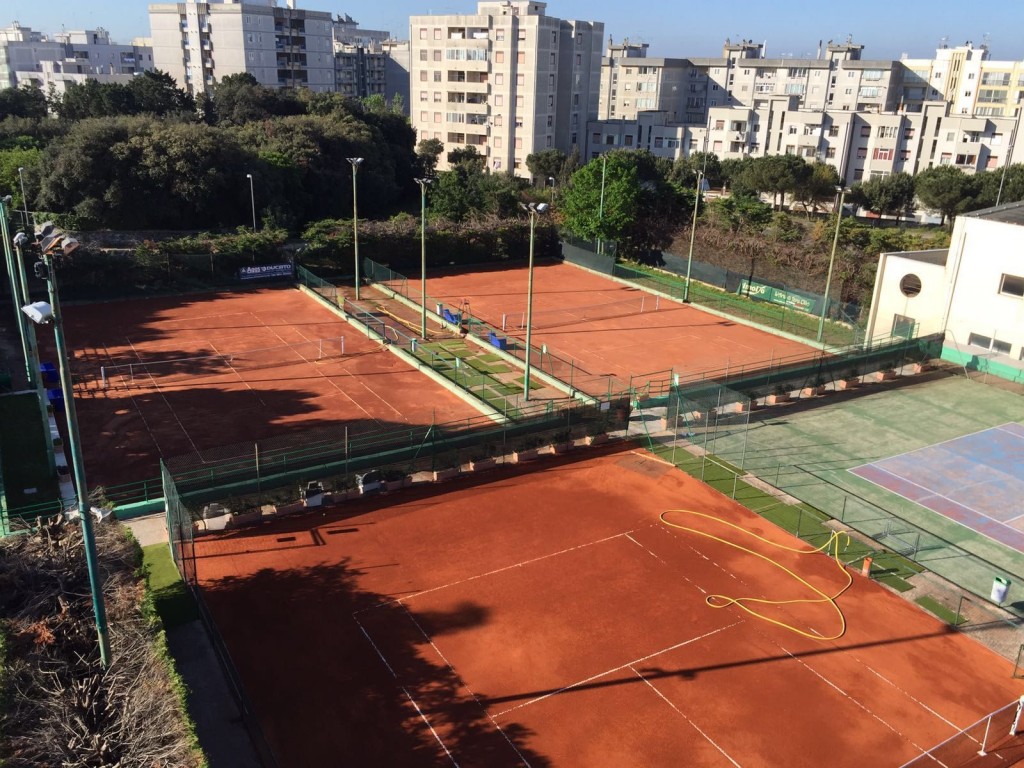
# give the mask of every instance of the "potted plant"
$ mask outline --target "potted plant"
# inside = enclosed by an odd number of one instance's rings
[[[529,436],[524,439],[520,445],[512,454],[512,461],[516,463],[533,460],[539,457],[540,451],[540,447],[544,444],[543,440],[536,436]]]
[[[382,470],[381,474],[384,490],[389,491],[393,491],[405,487],[411,483],[411,477],[404,471],[393,468]]]
[[[458,457],[457,452],[440,457],[437,468],[433,472],[433,479],[435,482],[450,479],[460,474],[461,470],[461,466],[458,461]]]
[[[552,437],[551,443],[556,454],[561,454],[566,453],[573,447],[573,443],[569,429],[556,432]]]
[[[841,378],[836,381],[836,388],[840,390],[850,389],[856,387],[860,382],[859,376],[856,369],[850,369]]]
[[[790,399],[790,394],[788,390],[781,385],[776,385],[773,391],[765,397],[765,405],[775,405],[781,403],[788,402]]]
[[[825,391],[825,385],[824,378],[819,375],[808,385],[803,387],[801,390],[801,397],[812,397],[821,394]]]
[[[470,458],[469,467],[469,471],[479,471],[493,468],[496,464],[495,454],[497,448],[492,444],[488,443],[475,448]]]

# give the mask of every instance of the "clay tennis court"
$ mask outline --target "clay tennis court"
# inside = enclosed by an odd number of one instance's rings
[[[752,616],[735,605],[709,607],[708,595],[793,600],[841,590],[852,577],[827,556],[781,551],[739,529],[791,547],[810,547],[645,452],[615,446],[519,468],[499,469],[445,485],[402,491],[195,542],[201,587],[281,766],[385,765],[390,766],[824,766],[899,765],[1020,695],[1009,663],[858,574],[835,601],[763,608],[766,615],[793,629]],[[754,553],[771,558],[807,583],[798,581]],[[740,541],[754,552],[739,551],[723,542]]]
[[[697,307],[662,298],[569,264],[545,264],[534,267],[533,346],[546,345],[563,357],[575,359],[581,378],[610,375],[625,383],[633,376],[672,369],[686,375],[712,370],[736,370],[744,366],[787,357],[811,357],[816,352],[812,347],[702,311]],[[468,300],[470,314],[500,328],[504,315],[507,335],[525,339],[525,331],[512,329],[510,321],[521,323],[526,307],[528,271],[521,267],[497,267],[462,273],[429,275],[428,294],[456,309]]]
[[[269,288],[246,291],[199,294],[64,307],[65,327],[76,385],[77,409],[90,482],[112,485],[159,476],[159,459],[346,422],[353,432],[390,425],[440,423],[479,414],[468,403],[441,388],[308,296],[295,289]],[[101,367],[106,369],[107,387],[102,386]]]

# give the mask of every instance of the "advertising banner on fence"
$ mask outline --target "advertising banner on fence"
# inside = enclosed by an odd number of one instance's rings
[[[741,295],[748,295],[753,298],[784,306],[793,309],[809,313],[814,312],[818,302],[816,298],[809,297],[790,291],[743,279],[737,292]]]
[[[277,263],[279,264],[258,265],[243,267],[239,269],[238,276],[240,280],[248,280],[278,278],[291,278],[293,275],[293,267],[291,263]]]

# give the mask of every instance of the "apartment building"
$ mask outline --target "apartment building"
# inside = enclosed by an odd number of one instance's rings
[[[409,40],[400,41],[391,39],[383,42],[381,46],[385,61],[385,93],[389,99],[400,96],[404,105],[404,112],[406,116],[410,116],[410,87],[411,45]]]
[[[987,46],[976,47],[969,41],[961,46],[939,48],[934,59],[901,59],[899,63],[904,71],[904,81],[901,96],[902,108],[908,111],[919,111],[922,103],[927,100],[941,99],[951,104],[954,112],[981,116],[1012,117],[1015,113],[1016,106],[1024,102],[1024,61],[1004,61],[992,60]]]
[[[563,20],[546,14],[546,3],[527,0],[479,1],[475,15],[411,16],[410,115],[420,140],[433,137],[444,143],[446,151],[473,146],[486,158],[486,167],[495,172],[511,171],[520,176],[529,176],[525,161],[528,155],[552,147],[570,153],[575,145],[584,149],[586,124],[597,115],[603,23]],[[438,167],[447,168],[445,154]]]
[[[330,13],[297,9],[293,0],[287,0],[287,7],[278,7],[275,0],[205,2],[189,0],[181,3],[151,4],[149,8],[154,60],[157,68],[171,74],[182,88],[194,95],[210,91],[218,80],[228,75],[249,73],[261,84],[268,87],[302,87],[317,91],[335,91],[334,21]]]
[[[913,174],[938,165],[953,165],[969,173],[1000,168],[1007,163],[1024,163],[1024,142],[1014,141],[1020,117],[994,117],[957,113],[951,104],[941,101],[926,102],[918,112],[889,112],[837,110],[818,111],[802,108],[796,96],[772,96],[762,107],[710,107],[708,121],[705,125],[672,121],[666,112],[644,111],[632,120],[592,121],[588,127],[587,159],[616,148],[645,149],[670,161],[700,151],[711,151],[723,159],[789,154],[833,165],[847,184],[903,171]]]
[[[137,74],[154,68],[152,50],[147,39],[137,39],[126,45],[120,45],[110,40],[109,33],[103,29],[63,32],[50,37],[14,22],[10,27],[0,30],[0,88],[30,85],[48,92],[51,88],[58,94],[63,93],[69,84],[82,82],[86,79],[95,79],[105,82],[126,82]]]
[[[386,86],[386,57],[382,46],[391,37],[387,31],[363,29],[347,14],[335,17],[333,28],[334,50],[336,70],[335,77],[337,91],[347,96],[361,98],[376,94],[388,97]]]

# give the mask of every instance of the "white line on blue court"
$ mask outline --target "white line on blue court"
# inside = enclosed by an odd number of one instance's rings
[[[1017,434],[1010,430],[1005,430],[1004,428],[1011,425],[1020,426],[1013,422],[1007,422],[1000,425],[985,428],[969,433],[951,438],[898,454],[893,455],[877,461],[887,461],[900,458],[924,451],[961,440],[979,435],[989,431],[998,430],[1006,431],[1012,434]],[[864,467],[873,466],[877,466],[877,462],[873,461],[850,468],[846,471],[851,471]]]

